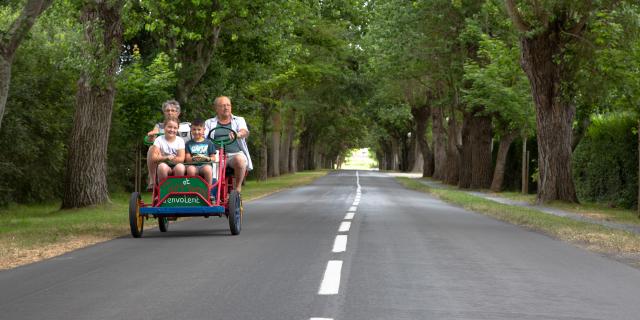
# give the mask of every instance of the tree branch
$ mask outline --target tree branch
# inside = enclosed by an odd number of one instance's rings
[[[10,60],[21,42],[28,33],[35,22],[36,19],[54,0],[28,0],[22,12],[18,18],[16,18],[5,35],[4,39],[0,39],[0,53],[8,60]]]
[[[522,32],[527,32],[531,30],[531,28],[528,23],[524,20],[521,14],[515,4],[514,0],[505,0],[505,2],[507,9],[508,13],[517,29]]]

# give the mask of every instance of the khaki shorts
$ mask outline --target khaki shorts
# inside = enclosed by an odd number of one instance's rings
[[[242,151],[239,152],[232,153],[228,153],[224,154],[227,156],[227,164],[226,162],[227,167],[232,167],[232,165],[231,165],[236,157],[241,157],[245,159],[245,163],[247,159],[246,157]]]

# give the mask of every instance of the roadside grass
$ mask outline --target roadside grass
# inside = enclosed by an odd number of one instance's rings
[[[598,203],[583,202],[579,204],[573,204],[556,201],[547,203],[546,202],[545,206],[567,211],[585,216],[589,218],[606,221],[629,224],[640,225],[640,221],[636,210],[616,208],[612,208],[604,204]],[[525,195],[515,192],[502,192],[494,194],[500,196],[514,200],[526,202],[530,204],[535,204],[536,199],[536,195],[532,194]]]
[[[493,217],[497,219],[543,233],[555,238],[573,243],[593,251],[623,259],[633,257],[637,258],[640,253],[640,236],[630,232],[608,228],[600,225],[578,221],[541,212],[534,209],[502,204],[456,190],[431,188],[421,183],[415,179],[398,177],[397,180],[406,187],[415,190],[432,194],[443,200],[460,206],[466,209]]]
[[[517,192],[501,192],[499,193],[495,193],[495,195],[510,199],[516,201],[526,202],[530,204],[535,204],[536,199],[536,195],[534,194],[524,194]]]
[[[111,203],[94,207],[68,210],[59,210],[60,202],[53,203],[30,205],[12,205],[0,210],[0,270],[10,268],[56,256],[69,251],[129,234],[128,207],[130,193],[117,193],[111,195]],[[255,181],[247,181],[242,191],[243,201],[250,201],[285,189],[307,184],[327,174],[327,170],[307,171],[284,175],[261,182]],[[150,219],[145,225],[145,229],[158,227]],[[151,196],[146,192],[143,196],[145,201],[149,201]]]

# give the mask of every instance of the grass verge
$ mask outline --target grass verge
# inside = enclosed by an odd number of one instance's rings
[[[431,188],[421,183],[415,179],[398,177],[397,180],[407,188],[432,194],[443,200],[460,206],[469,210],[487,215],[497,219],[540,232],[561,240],[567,241],[590,250],[629,262],[636,266],[640,266],[638,262],[640,257],[640,236],[626,231],[612,229],[600,225],[578,221],[567,218],[552,215],[532,209],[498,203],[460,191],[451,189],[441,189]]]
[[[0,211],[0,270],[7,269],[53,257],[69,251],[125,235],[129,233],[128,211],[129,193],[124,193],[112,194],[111,203],[94,207],[69,210],[59,210],[60,203],[29,205],[13,205]],[[250,201],[285,189],[307,184],[322,176],[326,175],[328,171],[305,171],[281,176],[261,182],[255,181],[247,181],[242,191],[243,201]],[[147,223],[145,227],[156,228],[156,223]],[[149,201],[150,195],[145,193],[145,201]]]

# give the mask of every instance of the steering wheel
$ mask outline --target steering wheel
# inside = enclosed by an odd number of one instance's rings
[[[216,128],[210,131],[208,135],[208,138],[216,145],[220,147],[223,147],[231,144],[237,140],[238,133],[234,130],[229,128],[223,127],[216,127]],[[218,137],[215,137],[215,131],[218,130],[222,130],[228,134],[218,135]],[[229,138],[229,133],[233,133],[233,138]]]
[[[144,144],[145,145],[149,145],[147,146],[153,145],[154,142],[153,141],[149,141],[150,136],[149,135],[145,135],[144,140],[143,138]],[[155,133],[156,139],[159,135],[160,136],[164,135],[164,133],[157,133],[156,135]]]

